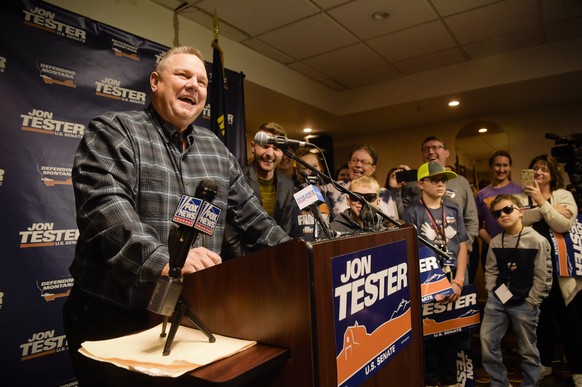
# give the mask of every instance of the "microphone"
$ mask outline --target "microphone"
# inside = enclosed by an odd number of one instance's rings
[[[303,183],[300,187],[300,190],[293,195],[297,204],[301,210],[313,204],[317,205],[325,202],[323,195],[318,187],[307,183]]]
[[[170,235],[174,232],[178,234],[174,243],[174,249],[169,242],[170,257],[169,261],[170,269],[170,276],[176,278],[181,277],[181,271],[192,245],[198,237],[199,232],[209,235],[213,234],[221,210],[211,204],[216,195],[218,187],[214,181],[208,180],[202,180],[197,187],[195,193],[195,197],[183,195],[173,217],[172,221],[179,226],[172,226],[178,230],[172,231],[171,229]]]
[[[362,203],[362,207],[360,213],[360,217],[363,223],[365,228],[372,229],[373,229],[375,225],[376,216],[376,212],[375,208],[367,202],[365,201],[363,202]]]
[[[318,205],[325,202],[323,195],[318,187],[307,182],[306,182],[300,185],[300,190],[294,194],[295,201],[300,209],[302,210],[307,207],[321,227],[327,239],[331,239],[333,236],[326,221],[323,217]],[[306,170],[300,173],[309,181]]]
[[[254,138],[254,142],[259,145],[263,146],[268,145],[274,145],[279,147],[284,146],[291,145],[301,147],[310,146],[314,145],[304,141],[290,139],[285,136],[273,136],[268,134],[264,132],[258,132]]]
[[[174,223],[170,229],[168,237],[169,263],[170,268],[168,276],[159,277],[148,307],[151,312],[168,317],[172,315],[181,294],[182,286],[181,270],[187,258],[190,248],[196,240],[200,232],[207,235],[213,235],[221,209],[211,204],[216,195],[218,187],[216,183],[210,180],[202,180],[196,188],[195,197],[183,195],[172,219]]]

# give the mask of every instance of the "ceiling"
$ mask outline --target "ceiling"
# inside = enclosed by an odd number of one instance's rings
[[[247,47],[337,92],[350,91],[428,71],[582,36],[582,0],[277,0],[151,0],[204,27],[212,29],[214,13],[219,17],[220,35]],[[462,117],[477,117],[481,114],[516,110],[582,99],[582,70],[538,79],[507,81],[497,86],[464,91],[464,109],[458,112],[442,109],[444,97],[434,97],[384,106],[342,116],[332,124],[334,136],[353,136],[354,124],[370,133],[379,128],[387,130],[450,120]],[[489,148],[477,143],[472,151],[490,154]],[[376,10],[388,14],[384,20],[374,20],[372,16]],[[298,129],[288,130],[290,138],[303,136]]]
[[[212,28],[214,13],[218,15],[220,35],[246,46],[289,67],[294,70],[335,90],[352,89],[420,72],[582,35],[582,1],[576,0],[304,0],[151,0],[173,10],[178,10],[178,14],[208,28]],[[388,18],[375,21],[372,16],[376,11],[388,13]]]

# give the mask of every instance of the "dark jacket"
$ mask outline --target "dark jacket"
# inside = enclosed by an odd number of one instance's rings
[[[299,211],[293,197],[294,189],[293,181],[280,172],[276,170],[275,175],[277,194],[276,202],[273,217],[277,223],[288,235],[292,235],[292,230],[296,227],[293,221],[293,214]],[[258,248],[244,240],[236,229],[227,224],[225,234],[221,256],[225,260],[241,256],[248,252],[256,250]],[[257,176],[253,162],[248,166],[243,168],[243,173],[248,183],[261,204],[263,204]]]

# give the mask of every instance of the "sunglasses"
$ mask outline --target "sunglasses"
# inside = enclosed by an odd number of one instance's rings
[[[505,214],[509,215],[510,214],[515,210],[519,210],[519,208],[513,205],[509,205],[499,210],[496,210],[492,211],[492,214],[495,219],[499,219],[501,216],[502,212]]]
[[[438,176],[436,177],[428,177],[423,179],[424,181],[428,181],[433,184],[443,183],[445,184],[447,183],[449,179],[445,176]]]
[[[369,193],[365,194],[357,193],[361,196],[369,203],[371,203],[378,199],[378,195],[375,193]],[[353,202],[357,202],[362,203],[360,199],[354,196],[350,196],[350,200]]]

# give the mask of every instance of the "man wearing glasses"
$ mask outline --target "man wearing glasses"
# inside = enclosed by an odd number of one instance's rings
[[[349,174],[349,180],[336,182],[349,190],[352,181],[363,176],[374,176],[378,159],[377,152],[373,146],[365,144],[359,144],[353,148],[348,162]],[[346,194],[341,192],[328,183],[325,188],[327,198],[332,208],[332,218],[334,219],[340,216],[350,205]],[[379,194],[379,204],[376,206],[385,214],[394,219],[399,219],[397,206],[387,189],[381,188]]]
[[[469,183],[465,177],[459,175],[457,178],[450,180],[446,187],[445,200],[450,200],[458,205],[461,210],[467,235],[467,245],[470,252],[473,241],[478,234],[478,218],[476,204]],[[435,162],[444,167],[449,156],[450,152],[442,140],[434,136],[429,136],[423,142],[421,148],[424,163],[431,162]],[[402,200],[405,208],[406,208],[421,198],[421,192],[416,181],[405,185],[402,192]]]

